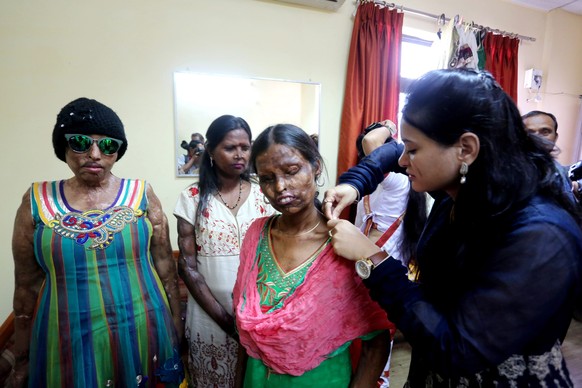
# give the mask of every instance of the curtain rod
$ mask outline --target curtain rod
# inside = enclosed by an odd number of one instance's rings
[[[450,18],[446,17],[444,13],[440,15],[437,15],[422,11],[406,7],[385,1],[381,0],[358,0],[355,2],[360,3],[373,2],[374,4],[381,5],[386,7],[399,9],[403,12],[405,12],[417,15],[434,19],[440,21],[447,22],[451,20]],[[521,40],[536,42],[536,38],[531,37],[499,30],[488,27],[475,24],[473,22],[469,23],[462,23],[476,29],[480,29],[499,34],[507,36],[519,38]]]

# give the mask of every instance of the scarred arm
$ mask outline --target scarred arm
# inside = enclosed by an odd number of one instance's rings
[[[203,276],[198,270],[196,253],[195,228],[191,223],[179,217],[177,219],[178,233],[178,244],[180,253],[178,265],[180,277],[182,278],[190,293],[198,303],[206,312],[226,333],[234,338],[237,337],[235,329],[234,318],[231,312],[227,312],[221,304],[215,298],[207,284]]]
[[[181,319],[180,302],[180,298],[176,265],[175,261],[172,254],[172,249],[169,234],[168,220],[163,212],[160,201],[149,184],[147,188],[148,206],[148,211],[147,215],[153,227],[150,250],[153,258],[153,261],[167,296],[178,335],[178,339],[181,341],[184,329],[184,324]]]
[[[15,358],[15,364],[14,369],[6,382],[6,387],[22,387],[26,385],[28,377],[29,353],[31,334],[37,299],[44,279],[44,273],[35,258],[33,241],[34,227],[30,204],[30,189],[24,196],[16,215],[13,232],[12,247],[15,270],[15,289],[13,303],[15,318],[14,344],[13,351]]]

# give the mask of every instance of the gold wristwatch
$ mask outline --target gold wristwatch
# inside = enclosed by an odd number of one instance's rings
[[[387,252],[382,250],[366,258],[361,259],[355,262],[355,266],[356,272],[362,279],[366,279],[370,276],[372,269],[376,268],[380,264],[390,256]]]

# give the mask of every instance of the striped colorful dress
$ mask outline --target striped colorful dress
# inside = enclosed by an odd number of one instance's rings
[[[177,383],[181,382],[182,368],[177,351],[177,338],[165,292],[155,269],[150,252],[151,224],[147,217],[146,181],[140,180],[122,180],[118,194],[113,204],[107,209],[80,212],[70,207],[64,195],[64,181],[33,183],[31,190],[31,209],[35,225],[34,250],[36,259],[46,275],[35,318],[30,347],[30,387],[150,387],[162,382]]]

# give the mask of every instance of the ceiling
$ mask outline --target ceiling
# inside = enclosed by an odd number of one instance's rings
[[[555,9],[561,9],[565,11],[577,14],[582,15],[582,0],[509,0],[514,4],[536,9],[541,10],[548,12]]]

